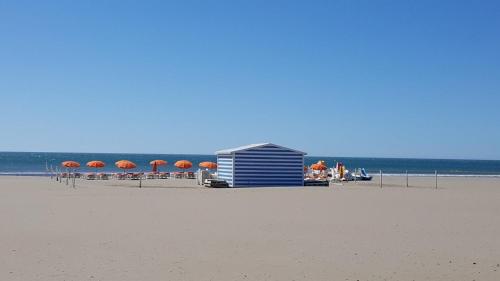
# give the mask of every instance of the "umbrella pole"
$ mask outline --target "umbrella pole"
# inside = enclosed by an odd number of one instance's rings
[[[69,182],[69,173],[70,175],[69,169],[67,169],[66,184],[67,186]]]

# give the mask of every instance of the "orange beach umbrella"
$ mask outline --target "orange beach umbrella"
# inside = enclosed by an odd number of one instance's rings
[[[177,161],[175,164],[176,167],[182,169],[188,169],[192,167],[192,163],[190,161],[184,160],[179,160],[181,161]]]
[[[79,167],[80,167],[80,163],[79,163],[75,161],[65,161],[60,164],[68,169],[69,172],[71,168],[75,169]],[[69,176],[70,178],[71,176],[71,172],[70,175],[66,177],[66,185],[68,185]],[[73,175],[73,187],[75,187],[75,181],[76,175]]]
[[[199,167],[204,168],[211,169],[215,169],[217,168],[217,164],[213,162],[206,161],[204,162],[199,163]]]
[[[322,164],[317,163],[312,165],[311,164],[311,169],[316,170],[322,171],[327,169],[327,167],[326,166]]]
[[[88,167],[95,168],[102,168],[106,165],[105,164],[103,161],[99,161],[95,160],[97,161],[93,161],[87,162],[86,166],[87,165]]]
[[[117,167],[124,170],[129,169],[131,169],[136,168],[136,164],[130,161],[126,160],[120,160],[115,163],[116,167]]]
[[[152,170],[155,174],[158,170],[158,166],[167,165],[167,161],[163,160],[152,160],[150,163],[150,165],[152,166]]]
[[[65,161],[61,163],[61,165],[67,168],[76,168],[80,167],[80,164],[78,162],[74,161]]]
[[[150,165],[156,165],[158,166],[167,165],[167,161],[163,160],[152,160],[150,163]]]

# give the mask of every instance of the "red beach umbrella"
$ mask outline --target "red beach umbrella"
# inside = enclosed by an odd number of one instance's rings
[[[175,163],[175,166],[180,169],[188,169],[192,167],[192,163],[190,161],[184,160],[180,160]]]

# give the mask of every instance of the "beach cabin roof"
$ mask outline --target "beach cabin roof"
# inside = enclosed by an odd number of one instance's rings
[[[295,152],[299,154],[306,155],[307,153],[300,151],[288,148],[278,145],[271,143],[261,143],[257,144],[252,144],[238,147],[229,149],[220,150],[215,153],[218,154],[232,154],[236,152],[244,151],[252,149],[259,148],[267,146],[272,146],[278,148],[289,150]]]

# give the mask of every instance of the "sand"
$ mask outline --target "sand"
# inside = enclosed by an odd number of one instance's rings
[[[404,178],[384,178],[385,186],[379,189],[377,178],[371,183],[354,183],[328,187],[227,189],[196,188],[193,181],[167,180],[145,181],[142,189],[134,187],[139,182],[125,181],[94,182],[79,180],[75,189],[45,178],[27,177],[0,177],[0,280],[135,280],[417,280],[500,280],[500,178],[440,178],[438,190],[433,188],[434,178],[411,178],[410,188],[405,188]]]

